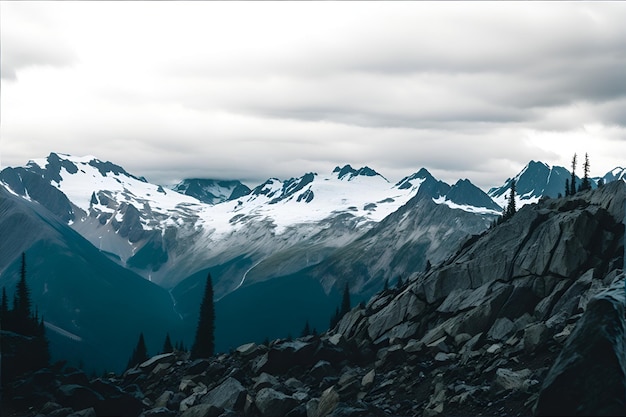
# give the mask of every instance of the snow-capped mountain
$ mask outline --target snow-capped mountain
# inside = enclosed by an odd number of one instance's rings
[[[52,153],[47,159],[30,161],[25,167],[7,168],[0,173],[0,181],[15,194],[37,201],[55,213],[98,248],[123,265],[165,287],[170,287],[199,270],[226,263],[238,257],[247,260],[232,269],[232,278],[225,277],[216,284],[216,293],[228,293],[243,283],[242,277],[250,266],[248,262],[261,262],[269,257],[276,258],[286,251],[297,252],[296,247],[315,246],[307,252],[306,262],[299,258],[289,260],[275,270],[287,273],[312,263],[319,262],[333,249],[348,244],[405,204],[418,193],[426,178],[433,177],[424,169],[394,184],[369,167],[355,169],[348,165],[335,168],[328,176],[311,173],[284,181],[272,177],[246,194],[235,198],[239,182],[224,184],[200,180],[187,180],[175,187],[188,195],[150,183],[144,178],[130,174],[120,166],[91,157],[77,157]],[[425,186],[438,190],[433,194],[435,202],[481,215],[496,215],[500,210],[483,192],[465,180],[452,187],[434,179]],[[226,201],[215,204],[199,201],[209,192],[221,199],[231,192]]]
[[[610,171],[602,177],[605,183],[606,183],[618,180],[622,180],[626,181],[626,168],[618,167],[617,167]]]
[[[559,194],[564,195],[565,189],[565,181],[571,179],[571,174],[566,168],[558,166],[551,167],[551,166],[542,162],[531,161],[513,178],[508,178],[502,186],[492,188],[488,191],[488,195],[501,207],[505,207],[508,201],[511,182],[515,178],[517,196],[516,203],[518,207],[523,205],[537,202],[543,196],[547,196],[555,199]],[[577,177],[577,184],[581,180]]]
[[[213,205],[219,203],[236,199],[243,196],[248,195],[251,191],[249,187],[237,180],[225,180],[202,179],[195,178],[193,179],[185,179],[172,188],[175,191],[195,198],[204,203]]]

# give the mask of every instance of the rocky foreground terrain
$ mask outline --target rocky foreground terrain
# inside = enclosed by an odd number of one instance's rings
[[[334,328],[318,336],[273,341],[266,345],[246,344],[229,353],[193,361],[180,351],[156,356],[120,376],[112,375],[91,380],[78,370],[44,369],[3,388],[7,415],[90,416],[110,415],[203,417],[208,416],[448,416],[605,415],[626,414],[626,375],[624,299],[624,206],[626,184],[621,181],[567,198],[542,200],[538,204],[525,206],[510,220],[469,240],[443,263],[422,274],[412,276],[402,286],[379,293],[366,304],[355,307]]]

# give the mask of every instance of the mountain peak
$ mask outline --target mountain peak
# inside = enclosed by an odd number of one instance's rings
[[[452,186],[446,195],[447,200],[459,205],[464,205],[489,209],[499,212],[501,209],[489,196],[477,187],[468,179],[460,179]]]
[[[434,178],[426,168],[422,168],[414,174],[405,177],[395,185],[400,189],[407,189],[413,187],[414,185],[412,181],[419,180],[426,180],[428,179],[435,180]]]
[[[606,183],[621,179],[626,179],[626,168],[618,167],[617,167],[607,173],[603,178],[604,182]]]
[[[364,177],[374,177],[378,176],[387,181],[385,177],[380,174],[367,166],[362,167],[357,170],[353,168],[349,163],[340,168],[339,166],[334,168],[333,173],[337,173],[337,178],[341,180],[346,179],[350,181],[357,177],[363,176]]]

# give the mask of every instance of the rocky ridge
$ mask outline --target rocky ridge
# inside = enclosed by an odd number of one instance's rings
[[[73,383],[57,378],[39,378],[34,375],[9,387],[15,398],[35,404],[30,413],[49,415],[103,415],[103,407],[113,401],[137,404],[124,415],[163,416],[424,416],[447,415],[545,415],[564,410],[568,414],[586,414],[590,411],[625,412],[624,320],[623,289],[625,183],[617,182],[595,190],[560,199],[544,199],[537,204],[524,206],[513,218],[491,230],[469,239],[455,254],[426,273],[412,275],[402,287],[386,290],[348,312],[335,328],[323,334],[292,340],[276,340],[266,345],[246,344],[225,355],[191,361],[181,351],[157,356],[121,375]],[[578,395],[591,385],[609,407],[602,410],[592,403],[593,393]],[[89,390],[92,402],[71,403],[81,390]],[[565,390],[574,393],[566,399],[555,394]]]

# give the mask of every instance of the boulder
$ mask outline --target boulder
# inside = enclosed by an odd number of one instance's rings
[[[264,388],[269,388],[277,386],[279,382],[277,378],[267,373],[263,373],[257,377],[254,384],[253,388],[256,392]]]
[[[370,387],[374,382],[376,374],[375,370],[373,369],[363,376],[361,380],[361,384],[362,388],[366,389]]]
[[[574,211],[567,213],[563,213],[559,218],[561,225],[561,236],[556,247],[552,252],[553,253],[549,271],[557,275],[565,277],[569,277],[586,262],[590,253],[591,240],[599,226],[599,222],[595,218],[589,211],[585,210],[581,212]]]
[[[339,402],[340,398],[339,394],[334,387],[330,387],[321,394],[319,400],[314,417],[325,417],[334,411],[337,406]]]
[[[526,369],[515,371],[505,368],[500,368],[496,370],[496,376],[494,381],[494,385],[497,390],[519,390],[526,391],[530,385],[529,378],[532,374],[532,370]]]
[[[624,317],[624,283],[622,279],[605,292],[590,300],[586,310],[572,334],[568,338],[562,350],[544,381],[535,408],[535,415],[626,415],[626,321]]]
[[[503,317],[496,320],[491,328],[487,334],[488,338],[495,341],[505,341],[508,337],[514,330],[514,324],[509,318]]]
[[[93,390],[89,388],[79,385],[71,384],[69,385],[63,385],[58,388],[57,395],[59,404],[64,406],[73,408],[75,410],[80,410],[92,407],[104,400],[102,396]]]
[[[425,309],[426,305],[421,301],[417,297],[413,292],[406,290],[391,302],[380,310],[372,315],[368,319],[368,326],[367,331],[370,339],[375,340],[405,320],[409,320],[418,316]]]
[[[242,356],[245,357],[249,356],[257,352],[258,348],[258,346],[254,343],[250,343],[239,346],[236,350],[236,352]]]
[[[91,407],[85,409],[71,413],[66,417],[97,417],[96,411]]]
[[[165,407],[160,406],[162,407],[156,407],[146,411],[142,413],[140,417],[175,417],[176,413],[173,411]]]
[[[211,363],[209,360],[205,359],[195,359],[190,365],[187,370],[187,374],[190,375],[196,375],[200,374],[204,372],[210,367]]]
[[[171,391],[166,390],[155,400],[154,405],[155,408],[163,407],[167,407],[168,403],[172,398],[175,394]]]
[[[337,329],[336,327],[337,334],[341,334],[345,339],[350,339],[355,336],[356,332],[357,326],[361,320],[364,316],[364,309],[356,308],[350,311],[344,315],[338,324]]]
[[[329,361],[320,360],[310,369],[309,375],[316,380],[321,380],[321,379],[334,373],[334,370],[332,366]]]
[[[207,393],[201,400],[201,404],[208,404],[220,409],[241,410],[245,402],[247,391],[237,379],[229,377],[218,386]]]
[[[298,401],[291,396],[288,396],[281,392],[277,391],[272,388],[262,388],[257,394],[255,400],[255,405],[263,417],[281,417],[285,415],[298,405]]]
[[[182,413],[180,417],[219,417],[224,410],[215,406],[211,404],[200,404],[189,408]]]
[[[525,328],[524,331],[523,341],[526,352],[533,352],[542,346],[549,338],[549,334],[548,327],[543,323],[536,323]]]
[[[294,366],[310,367],[315,361],[314,356],[317,347],[314,342],[307,342],[296,340],[295,341],[285,342],[273,346],[263,355],[258,358],[253,365],[254,372],[258,374],[262,372],[266,372],[272,374],[281,374],[286,372]]]
[[[167,354],[156,355],[144,362],[139,365],[139,369],[140,369],[146,372],[149,372],[160,363],[169,363],[174,362],[176,358],[174,353],[165,353]]]

